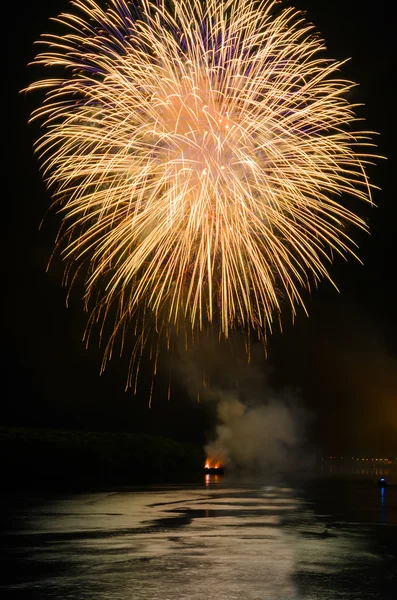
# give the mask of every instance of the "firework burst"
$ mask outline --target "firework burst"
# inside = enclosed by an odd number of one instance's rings
[[[86,300],[95,297],[91,322],[117,315],[104,358],[108,359],[116,334],[132,323],[140,325],[133,357],[146,345],[148,326],[166,333],[182,324],[193,333],[214,322],[225,338],[233,328],[253,329],[263,337],[283,304],[302,304],[300,290],[329,275],[328,270],[333,254],[355,254],[346,225],[367,226],[345,203],[348,196],[371,203],[371,194],[365,168],[372,159],[369,133],[355,131],[356,113],[346,97],[354,84],[339,78],[340,63],[323,57],[324,44],[300,14],[269,0],[172,0],[141,0],[137,8],[123,0],[112,0],[105,11],[93,0],[73,1],[77,13],[59,15],[62,35],[44,35],[40,43],[46,46],[34,62],[63,71],[64,76],[38,81],[28,89],[45,89],[46,100],[31,116],[43,121],[46,130],[37,144],[45,178],[64,217],[59,242],[69,264],[86,266]]]

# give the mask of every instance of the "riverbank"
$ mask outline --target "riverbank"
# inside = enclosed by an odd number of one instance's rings
[[[171,482],[202,474],[205,455],[202,447],[194,444],[180,443],[168,438],[142,434],[115,432],[96,432],[23,428],[0,428],[0,455],[2,459],[2,480],[5,485],[14,488],[30,488],[47,486],[61,488],[96,486],[112,484],[124,485],[153,482]]]

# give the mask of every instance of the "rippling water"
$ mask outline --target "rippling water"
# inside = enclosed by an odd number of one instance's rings
[[[120,491],[27,498],[9,497],[3,511],[4,531],[1,537],[1,546],[6,555],[0,592],[13,598],[96,600],[350,600],[395,600],[397,587],[397,486],[391,485],[382,493],[374,481],[354,480],[320,479],[301,490],[285,485],[239,482],[214,477],[205,479],[202,484],[137,488]]]

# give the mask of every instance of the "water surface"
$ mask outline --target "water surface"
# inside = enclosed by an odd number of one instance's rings
[[[394,600],[397,587],[397,485],[381,491],[373,480],[319,479],[302,488],[259,481],[253,483],[207,477],[202,484],[149,487],[91,493],[9,497],[3,511],[4,524],[1,545],[5,555],[0,593],[14,598],[93,600],[385,600]]]

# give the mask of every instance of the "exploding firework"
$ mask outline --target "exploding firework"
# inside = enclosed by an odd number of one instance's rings
[[[262,338],[286,303],[292,309],[303,303],[301,291],[322,278],[330,278],[328,269],[334,255],[355,254],[349,231],[351,224],[365,230],[366,224],[352,209],[348,197],[371,203],[371,188],[365,169],[372,159],[370,133],[355,130],[355,112],[347,97],[354,84],[339,77],[341,63],[323,58],[324,45],[298,11],[267,0],[171,0],[141,0],[137,7],[123,0],[111,0],[106,11],[93,0],[76,0],[76,14],[62,14],[56,19],[63,33],[43,36],[41,43],[47,46],[34,62],[54,69],[55,77],[32,83],[30,90],[44,89],[45,101],[31,116],[42,120],[45,130],[37,145],[46,181],[64,218],[58,242],[69,265],[86,268],[85,298],[92,311],[90,323],[115,318],[104,361],[110,356],[116,335],[124,339],[127,326],[136,328],[135,358],[146,345],[150,330],[168,335],[183,325],[184,331],[197,332],[212,323],[226,339],[232,329],[255,330]]]

